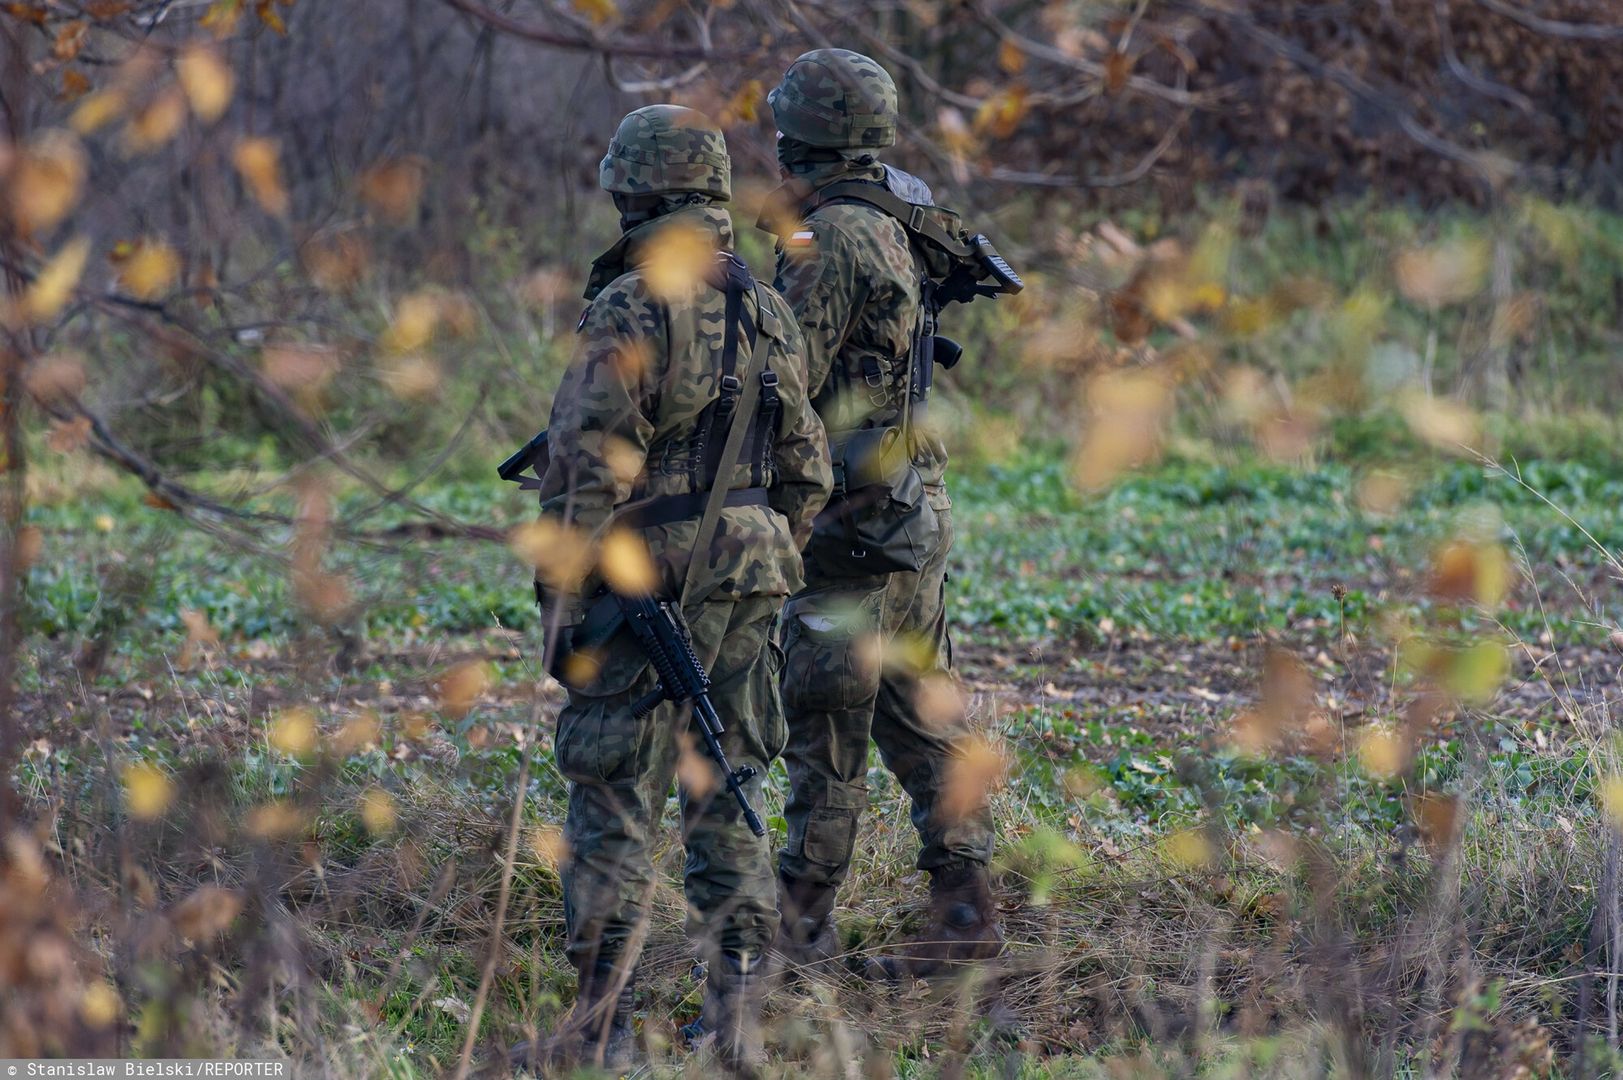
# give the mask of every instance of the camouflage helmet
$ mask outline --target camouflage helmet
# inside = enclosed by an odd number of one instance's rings
[[[874,59],[845,49],[818,49],[801,55],[787,70],[781,84],[767,95],[779,131],[785,136],[818,148],[878,148],[895,144],[898,119],[898,95],[893,79]]]
[[[600,185],[606,191],[631,195],[652,195],[695,191],[723,200],[731,199],[730,162],[722,131],[704,114],[685,107],[665,104],[643,107],[628,114],[621,122],[600,165]]]

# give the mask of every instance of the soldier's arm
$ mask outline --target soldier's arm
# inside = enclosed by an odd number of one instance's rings
[[[555,396],[549,429],[552,458],[541,492],[545,507],[566,516],[570,523],[592,535],[602,528],[615,506],[629,497],[631,480],[642,471],[654,427],[648,416],[657,373],[649,370],[661,346],[647,337],[631,314],[607,293],[591,306],[580,330],[574,358]]]
[[[808,396],[814,398],[821,394],[835,359],[850,334],[858,309],[854,295],[858,253],[838,227],[825,219],[806,222],[785,239],[778,254],[775,286],[789,303],[804,334]]]
[[[810,537],[813,519],[826,503],[832,487],[832,475],[823,423],[811,406],[804,385],[791,385],[800,382],[798,371],[785,382],[784,405],[774,455],[777,480],[769,495],[770,506],[788,520],[797,548],[804,548]],[[786,322],[789,332],[786,346],[793,366],[798,368],[804,353],[803,336],[791,321]]]

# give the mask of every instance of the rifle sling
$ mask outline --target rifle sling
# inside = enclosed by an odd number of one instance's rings
[[[864,180],[844,180],[819,188],[797,202],[798,219],[803,219],[821,206],[838,201],[855,201],[869,205],[894,218],[910,231],[939,247],[951,256],[961,259],[974,259],[975,253],[971,247],[952,236],[926,213],[927,207],[910,203],[882,185]],[[769,200],[769,210],[763,214],[757,226],[772,231],[773,203]],[[784,193],[773,197],[780,201],[790,197],[786,189],[778,189]]]
[[[769,347],[770,336],[767,332],[769,313],[762,299],[758,286],[752,281],[750,285],[756,300],[756,331],[748,365],[742,377],[742,385],[723,450],[718,460],[714,478],[689,558],[678,605],[684,612],[690,604],[702,599],[695,591],[701,558],[708,566],[710,549],[728,494],[728,482],[739,460],[749,429],[752,425]],[[732,342],[743,330],[743,320],[730,321],[724,331]]]

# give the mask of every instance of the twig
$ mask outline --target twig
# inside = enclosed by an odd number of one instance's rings
[[[1517,7],[1505,0],[1476,0],[1480,5],[1496,13],[1516,21],[1529,28],[1546,35],[1572,39],[1599,41],[1623,40],[1623,26],[1608,26],[1597,24],[1567,22],[1540,17]]]

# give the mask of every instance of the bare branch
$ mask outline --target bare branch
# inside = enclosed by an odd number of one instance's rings
[[[732,52],[718,52],[706,45],[685,45],[674,42],[621,41],[562,33],[553,29],[522,21],[492,10],[473,0],[441,0],[447,5],[477,19],[498,31],[518,39],[541,45],[577,51],[655,59],[697,59],[708,60],[741,59],[743,54]]]
[[[1623,40],[1623,25],[1608,25],[1585,23],[1573,23],[1545,18],[1526,11],[1505,0],[1477,0],[1483,7],[1543,34],[1570,39],[1601,41]]]

